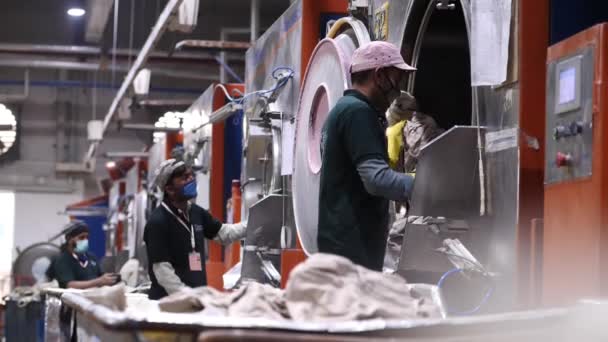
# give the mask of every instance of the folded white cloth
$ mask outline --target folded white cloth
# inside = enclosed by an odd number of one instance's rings
[[[394,319],[441,318],[440,308],[433,300],[430,294],[417,291],[415,285],[410,285],[401,277],[373,271],[354,264],[344,257],[326,254],[314,254],[292,271],[285,292],[267,285],[251,282],[232,292],[221,292],[209,287],[185,288],[159,301],[159,306],[162,311],[175,312],[196,312],[206,310],[232,317],[260,317],[272,319],[292,319],[302,321],[342,321],[383,318]]]
[[[196,312],[204,309],[214,312],[220,312],[228,316],[239,317],[262,317],[272,319],[283,319],[288,317],[285,305],[282,291],[268,285],[251,282],[236,290],[231,292],[221,292],[210,287],[189,288],[185,288],[178,292],[164,298],[159,301],[159,306],[162,311],[173,312]]]
[[[439,306],[434,303],[432,299],[418,292],[400,276],[376,272],[354,264],[347,259],[339,256],[326,254],[315,254],[308,258],[306,262],[299,265],[291,272],[285,291],[286,304],[290,315],[294,320],[313,321],[343,321],[382,318],[387,319],[406,319],[427,318],[431,317],[440,318],[441,314]]]

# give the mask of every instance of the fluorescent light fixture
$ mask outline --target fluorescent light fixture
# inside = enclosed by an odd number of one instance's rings
[[[86,12],[83,8],[70,8],[69,10],[68,8],[67,14],[74,17],[79,17],[83,16]]]

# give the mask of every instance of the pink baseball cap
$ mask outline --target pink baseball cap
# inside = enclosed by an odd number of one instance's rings
[[[406,71],[415,71],[417,69],[407,64],[404,60],[398,48],[394,45],[390,43],[382,41],[373,41],[356,49],[353,55],[349,72],[354,73],[369,70],[373,70],[378,68],[393,67]]]

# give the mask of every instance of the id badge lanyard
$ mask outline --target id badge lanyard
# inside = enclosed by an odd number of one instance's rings
[[[174,216],[183,227],[190,233],[190,237],[192,250],[194,253],[195,249],[195,241],[194,228],[190,227],[177,215],[163,202],[161,202],[161,204],[170,214]]]

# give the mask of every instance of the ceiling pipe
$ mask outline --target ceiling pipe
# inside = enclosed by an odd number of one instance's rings
[[[137,101],[138,105],[143,106],[190,106],[197,99],[193,98],[194,99],[142,99]]]
[[[156,126],[152,124],[140,123],[123,123],[121,126],[122,129],[137,131],[146,131],[159,132],[176,133],[181,131],[182,129],[181,128],[159,127]]]
[[[100,57],[106,55],[112,55],[116,50],[116,56],[124,58],[131,57],[135,57],[139,54],[137,50],[119,49],[105,51],[97,47],[73,45],[56,45],[0,43],[0,53],[40,54],[43,55],[62,55],[85,56],[96,56]],[[199,62],[202,61],[213,61],[215,54],[203,51],[197,52],[187,52],[181,51],[177,52],[161,51],[154,51],[147,57],[151,60],[157,60],[179,61],[190,60]],[[244,61],[244,57],[240,54],[234,54],[234,60]]]
[[[250,32],[250,42],[254,44],[257,39],[259,34],[259,13],[260,7],[259,0],[251,0],[251,6],[250,11],[251,9],[250,18],[250,27],[251,25]]]
[[[126,94],[128,89],[139,71],[143,67],[152,51],[160,38],[167,28],[171,20],[173,20],[176,13],[183,0],[170,0],[161,13],[156,23],[141,50],[132,67],[127,74],[110,107],[103,121],[103,127],[102,134],[106,131],[113,118],[116,111],[119,105]],[[92,142],[89,147],[84,159],[85,165],[89,164],[93,158],[100,142]]]
[[[175,49],[178,51],[184,48],[192,48],[212,50],[218,50],[222,51],[229,50],[236,50],[241,51],[246,50],[252,45],[248,42],[228,41],[222,40],[218,41],[208,40],[182,40],[176,44]]]
[[[104,153],[104,157],[108,159],[114,159],[133,158],[148,158],[149,156],[149,152],[134,151],[128,152],[130,151],[114,151],[112,152],[108,152]]]
[[[52,60],[37,60],[15,59],[0,59],[0,67],[15,67],[33,69],[71,70],[95,72],[100,71],[112,72],[112,69],[110,65],[103,69],[99,63],[87,62],[79,62]],[[201,73],[191,70],[180,70],[154,67],[148,67],[154,75],[164,76],[173,78],[190,79],[213,81],[217,81],[220,75],[212,75]],[[120,64],[115,65],[115,71],[124,73],[129,71],[126,65]]]

